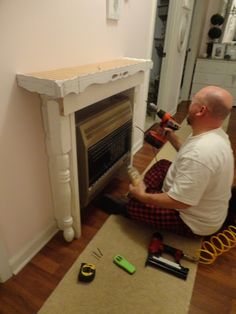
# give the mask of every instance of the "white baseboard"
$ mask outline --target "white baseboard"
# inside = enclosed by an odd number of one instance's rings
[[[41,248],[43,248],[48,241],[52,238],[59,229],[58,228],[56,224],[56,222],[53,222],[47,229],[40,233],[38,237],[34,239],[30,242],[28,244],[9,260],[9,263],[11,267],[13,274],[17,274],[35,255],[39,252]]]
[[[140,140],[138,141],[133,145],[132,150],[132,155],[134,155],[141,147],[142,149],[143,144],[143,140]]]

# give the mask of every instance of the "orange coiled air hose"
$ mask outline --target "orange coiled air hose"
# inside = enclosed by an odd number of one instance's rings
[[[235,246],[236,246],[236,226],[232,225],[228,226],[223,232],[221,232],[216,235],[211,236],[210,241],[204,241],[202,244],[202,248],[197,251],[198,255],[199,262],[205,264],[211,264],[215,261],[217,257],[223,253],[228,251]]]

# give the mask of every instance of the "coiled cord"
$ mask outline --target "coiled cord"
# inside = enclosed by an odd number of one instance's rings
[[[232,225],[230,225],[229,227],[222,232],[221,232],[216,235],[211,236],[210,241],[204,241],[202,244],[202,248],[198,250],[198,258],[200,263],[207,264],[211,264],[215,261],[218,256],[228,251],[235,246],[236,246],[236,226]]]

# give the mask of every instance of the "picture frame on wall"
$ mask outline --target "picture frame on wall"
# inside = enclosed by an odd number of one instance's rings
[[[120,0],[108,0],[106,1],[107,7],[107,19],[115,20],[119,20],[120,16],[120,12],[121,2]]]
[[[225,51],[225,44],[219,43],[214,43],[213,45],[212,54],[212,58],[215,59],[224,59]]]

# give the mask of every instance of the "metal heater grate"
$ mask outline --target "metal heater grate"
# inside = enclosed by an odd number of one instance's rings
[[[83,113],[82,115],[84,118],[76,125],[77,145],[78,171],[79,179],[80,201],[82,207],[86,206],[98,192],[102,190],[112,177],[122,165],[129,163],[130,159],[131,144],[132,124],[132,115],[131,104],[128,98],[123,96],[115,96],[95,105],[97,109],[102,108],[99,112],[93,113],[89,112],[89,116]]]

